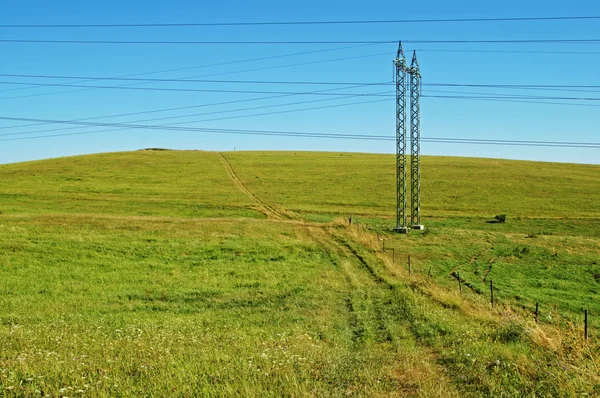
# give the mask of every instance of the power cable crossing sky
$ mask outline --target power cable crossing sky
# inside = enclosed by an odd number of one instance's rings
[[[592,2],[578,8],[562,9],[563,3],[510,7],[510,0],[502,10],[481,4],[478,10],[442,3],[402,7],[390,2],[348,4],[344,12],[310,1],[301,9],[291,5],[257,4],[259,13],[240,2],[235,15],[219,3],[201,7],[193,2],[166,11],[161,3],[150,1],[142,14],[133,6],[109,1],[100,8],[78,4],[15,5],[0,20],[0,45],[4,55],[0,62],[0,163],[78,154],[152,147],[218,150],[247,149],[352,151],[394,153],[394,88],[392,62],[399,39],[408,51],[417,50],[422,76],[422,154],[508,158],[568,162],[599,163],[600,77],[597,73],[600,56],[600,6]]]

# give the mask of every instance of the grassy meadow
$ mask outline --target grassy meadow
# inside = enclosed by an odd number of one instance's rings
[[[394,157],[386,155],[288,152],[139,151],[72,157],[0,166],[0,396],[103,396],[361,396],[477,397],[482,396],[600,396],[600,193],[600,166],[461,158],[423,157],[423,221],[427,231],[394,235]],[[583,340],[583,309],[590,310],[589,340]],[[495,281],[496,306],[489,306],[488,280]],[[502,212],[509,216],[505,224],[488,222]],[[540,305],[539,323],[535,323],[532,311],[537,301]],[[463,282],[463,293],[459,294],[457,274]],[[346,220],[351,212],[355,222],[351,227]]]
[[[161,151],[144,151],[128,153],[112,153],[63,159],[55,159],[19,164],[0,165],[0,177],[2,184],[0,195],[0,210],[7,214],[93,214],[133,216],[213,217],[247,217],[262,218],[262,214],[254,208],[254,203],[233,184],[217,153],[204,152],[200,157],[197,152],[177,152],[177,156],[167,156]]]
[[[600,214],[600,201],[598,197],[600,186],[600,167],[593,165],[585,165],[470,158],[438,157],[422,156],[422,213],[427,217],[447,217],[492,218],[497,214],[506,213],[509,217],[538,218],[597,218]],[[306,217],[319,214],[344,215],[350,213],[383,217],[395,216],[389,209],[395,210],[395,157],[390,155],[341,153],[278,152],[232,152],[224,154],[248,189],[267,202],[279,205]]]

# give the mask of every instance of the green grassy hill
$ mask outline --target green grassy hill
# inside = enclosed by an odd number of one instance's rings
[[[444,157],[422,157],[422,210],[427,231],[400,235],[390,232],[395,224],[394,156],[344,153],[258,152],[141,151],[84,156],[6,165],[0,167],[0,396],[301,396],[568,396],[600,394],[600,377],[597,360],[600,354],[600,166]],[[583,341],[583,309],[590,312],[590,339]],[[489,305],[489,280],[494,280],[496,306]],[[488,223],[500,212],[509,215],[506,224]],[[537,324],[532,313],[536,302],[541,306]],[[353,214],[354,226],[347,225],[347,214]],[[458,293],[458,275],[463,283],[463,294]]]
[[[506,213],[511,217],[600,217],[600,166],[469,158],[439,157],[423,156],[422,161],[422,212],[427,217],[467,216],[472,217],[492,217],[499,213]],[[305,214],[330,212],[336,214],[355,213],[390,217],[395,209],[395,156],[366,154],[291,152],[234,152],[224,154],[248,188],[266,201]]]
[[[0,165],[1,192],[0,207],[5,213],[80,213],[197,217],[230,216],[257,217],[255,205],[232,181],[219,154],[211,152],[177,151],[140,151],[74,157],[5,165]],[[600,217],[600,166],[487,159],[424,156],[422,162],[422,178],[423,214],[427,217],[466,216],[490,218],[499,213],[506,213],[511,217]],[[395,207],[395,157],[387,155],[336,153],[284,152],[230,152],[223,154],[243,184],[264,201],[308,217],[312,214],[344,215],[350,213],[390,217]]]

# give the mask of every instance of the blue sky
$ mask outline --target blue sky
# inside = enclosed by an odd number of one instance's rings
[[[151,74],[141,77],[238,80],[357,82],[391,82],[395,43],[341,49],[345,45],[163,45],[1,43],[0,74],[8,74],[112,77],[190,67],[184,71]],[[101,89],[85,90],[61,87],[32,87],[0,83],[0,117],[70,120],[179,107],[199,106],[184,110],[96,120],[100,122],[125,123],[160,117],[173,117],[169,120],[141,122],[149,125],[192,121],[188,127],[382,135],[393,136],[395,129],[394,98],[386,97],[335,98],[300,95],[268,100],[255,100],[265,94],[148,91]],[[2,10],[0,25],[37,24],[182,23],[321,20],[408,19],[600,15],[600,5],[597,1],[411,2],[372,1],[368,2],[181,1],[163,2],[151,0],[143,2],[13,1]],[[214,40],[253,41],[286,40],[292,41],[542,39],[600,39],[600,20],[564,21],[354,25],[188,27],[182,28],[0,29],[0,39],[172,41]],[[432,83],[503,84],[600,85],[600,44],[404,44],[408,54],[417,48],[424,86],[424,95],[465,95],[430,91],[462,91],[543,96],[600,97],[600,92],[508,91],[487,88],[471,89],[426,86]],[[499,102],[423,97],[422,102],[422,138],[435,137],[584,142],[599,142],[600,101],[567,101],[570,105]],[[394,153],[394,142],[236,135],[150,130],[123,130],[107,132],[0,142],[0,163],[109,151],[133,150],[148,147],[217,150],[310,150]],[[589,149],[422,143],[423,155],[474,156],[600,164],[600,149]],[[65,125],[16,126],[33,123],[0,120],[0,140],[104,130],[108,128],[88,128],[57,131]],[[181,84],[153,82],[136,86],[207,89],[305,92],[332,87],[285,85],[253,85],[226,83]],[[34,78],[0,77],[1,82],[71,83],[77,79],[58,80]],[[337,91],[352,93],[394,93],[391,85]],[[248,62],[244,60],[313,51],[320,49],[331,51]],[[527,51],[531,53],[506,53],[462,52],[466,50]],[[78,84],[117,85],[129,82],[93,81]],[[550,54],[533,52],[595,52],[599,54]],[[248,101],[218,106],[202,106],[216,102]],[[281,105],[325,98],[327,102]],[[224,112],[178,119],[174,117],[210,112]],[[278,105],[278,107],[255,110],[239,110],[243,108]],[[297,111],[322,105],[338,107]],[[252,115],[286,110],[291,112],[266,115]],[[228,62],[221,66],[199,67],[204,65]],[[381,102],[343,105],[377,100]]]

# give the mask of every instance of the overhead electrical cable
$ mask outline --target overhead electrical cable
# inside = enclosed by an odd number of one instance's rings
[[[220,83],[243,84],[270,84],[295,85],[393,85],[393,82],[344,82],[322,81],[256,80],[227,80],[205,79],[183,78],[145,78],[123,77],[89,76],[47,75],[15,74],[0,74],[0,77],[27,78],[50,79],[78,79],[84,81],[124,81],[147,82],[191,83]],[[423,83],[423,86],[454,87],[477,87],[511,89],[557,89],[580,88],[600,88],[600,85],[567,85],[545,84],[482,84],[460,83],[434,83]],[[3,84],[26,84],[37,85],[40,83],[34,82],[28,82],[0,82]],[[340,58],[335,60],[353,59],[357,57],[349,57],[347,58]],[[328,62],[333,60],[311,61],[309,62]],[[292,66],[303,65],[304,63],[292,64]],[[228,73],[239,73],[242,71],[233,71]],[[382,53],[377,55],[386,55],[386,53]],[[280,65],[279,67],[291,65]],[[159,72],[148,72],[151,73],[161,73]]]
[[[600,53],[595,51],[546,51],[524,50],[481,50],[475,49],[471,50],[463,49],[438,49],[420,48],[415,51],[422,52],[439,52],[462,53],[497,53],[520,54],[549,54],[554,55],[558,54],[587,55],[599,55]]]
[[[333,93],[298,92],[272,91],[237,90],[200,89],[178,88],[146,87],[135,87],[113,86],[99,86],[64,84],[56,83],[32,83],[14,82],[0,81],[0,84],[21,85],[31,85],[53,87],[68,87],[91,88],[130,90],[155,91],[193,92],[227,93],[246,94],[277,94],[308,95],[316,95],[339,96],[345,94]],[[376,94],[366,94],[356,93],[357,96],[372,96]],[[388,96],[390,95],[380,94],[377,96]]]
[[[203,79],[172,79],[150,78],[115,77],[89,76],[71,76],[49,75],[6,74],[0,74],[0,77],[29,78],[50,79],[70,79],[93,80],[126,81],[157,82],[184,83],[224,83],[247,84],[267,84],[298,85],[381,85],[385,84],[393,86],[393,82],[378,83],[368,82],[342,82],[320,81],[277,81],[255,80],[225,80]]]
[[[343,82],[321,81],[293,81],[245,80],[226,80],[204,79],[182,78],[173,79],[153,78],[108,77],[96,76],[80,76],[46,75],[10,74],[0,74],[0,77],[27,78],[50,79],[83,79],[83,81],[125,81],[171,83],[216,83],[239,84],[257,84],[280,85],[385,85],[393,85],[393,82],[381,82],[377,83],[361,82]],[[600,89],[600,85],[539,85],[511,84],[471,84],[449,83],[424,83],[423,86],[456,87],[482,87],[491,88],[514,89],[554,90],[563,91],[575,91],[580,88],[596,88]],[[0,82],[0,84],[25,84],[38,85],[38,82],[18,82]],[[582,91],[585,92],[596,92],[594,91]]]
[[[380,56],[388,56],[388,53],[379,53],[377,54],[372,54],[348,57],[344,57],[329,59],[305,62],[280,65],[247,69],[219,72],[189,77],[191,79],[203,77],[208,77],[242,73],[277,69],[309,65],[332,62],[337,62],[347,60],[373,57]],[[68,90],[55,92],[34,94],[8,97],[0,97],[0,100],[7,99],[29,98],[43,96],[94,90],[98,88],[82,88],[84,89]],[[144,82],[139,83],[134,83],[119,85],[116,87],[132,87],[147,84]],[[32,86],[26,88],[33,88],[41,86],[32,85]]]
[[[107,115],[96,117],[77,119],[81,121],[90,120],[94,120],[106,118],[112,118],[146,114],[168,112],[182,110],[224,105],[249,102],[277,99],[301,95],[301,93],[285,94],[254,98],[248,98],[201,104],[187,106],[166,108],[117,114]],[[330,88],[313,91],[310,93],[319,93],[345,90],[366,87],[363,85],[353,85],[351,86]],[[3,127],[0,130],[5,130],[9,129],[27,127],[47,124],[45,123],[35,123],[31,124]],[[346,94],[347,97],[342,96],[334,98],[321,99],[323,101],[336,100],[356,97],[353,95]],[[313,102],[321,101],[321,100],[316,100]]]
[[[515,99],[509,99],[497,97],[483,97],[461,96],[425,95],[425,94],[420,97],[423,98],[451,99],[483,101],[499,102],[514,103],[529,103],[534,104],[557,105],[569,106],[590,107],[600,107],[600,104],[594,104],[570,103],[560,102],[542,101]]]
[[[0,77],[33,78],[50,79],[73,79],[96,80],[134,81],[155,82],[170,82],[193,83],[225,83],[258,84],[287,84],[310,85],[380,85],[385,84],[392,85],[394,82],[380,82],[376,83],[370,82],[342,82],[320,81],[260,80],[225,80],[203,79],[179,78],[164,79],[162,78],[140,78],[118,77],[92,76],[45,75],[15,74],[0,74]],[[600,85],[568,85],[546,84],[483,84],[461,83],[442,83],[435,82],[431,83],[423,83],[424,86],[466,87],[515,88],[600,88]]]
[[[357,40],[335,41],[154,41],[132,40],[84,40],[76,39],[66,40],[44,39],[0,39],[0,43],[18,43],[59,44],[103,44],[146,45],[323,45],[380,44],[397,44],[399,40]],[[403,43],[412,44],[506,44],[527,43],[550,44],[596,44],[600,43],[600,38],[584,39],[578,38],[576,39],[499,39],[477,40],[468,39],[446,40],[402,40]]]
[[[188,70],[230,65],[237,65],[243,63],[247,63],[268,60],[315,54],[319,53],[339,51],[364,47],[369,47],[373,45],[353,45],[351,46],[338,47],[332,48],[307,51],[292,53],[253,58],[249,58],[238,60],[220,62],[200,65],[176,68],[165,69],[161,70],[116,76],[121,78],[141,76],[166,73],[176,72]],[[23,90],[30,89],[28,88],[14,88],[16,89],[0,90],[0,92],[8,91]],[[81,81],[70,82],[72,83],[78,83],[87,81],[86,79]]]
[[[423,86],[451,87],[466,87],[489,88],[514,88],[518,89],[527,88],[600,88],[600,85],[567,85],[545,84],[482,84],[460,83],[442,83],[435,82],[431,83],[423,83]]]
[[[134,125],[114,123],[102,123],[80,122],[46,119],[15,118],[9,117],[0,117],[1,120],[35,121],[48,123],[69,124],[94,125],[101,127],[122,127],[130,129],[138,129],[161,130],[188,132],[208,132],[226,134],[236,134],[301,137],[320,138],[352,139],[373,140],[395,140],[395,138],[390,136],[383,136],[360,134],[338,134],[311,132],[280,131],[268,130],[231,129],[211,128],[172,127],[166,126],[138,125]],[[461,138],[457,139],[440,137],[441,138],[422,138],[422,140],[433,142],[446,143],[473,144],[502,145],[541,146],[560,147],[574,147],[583,148],[600,149],[600,143],[586,142],[563,142],[541,141],[496,140]],[[78,133],[71,134],[5,139],[0,140],[1,141],[8,141],[32,139],[44,138],[68,135],[74,135]]]
[[[497,88],[491,88],[497,90],[508,90],[512,93],[515,93],[515,91],[523,91],[527,92],[534,91],[566,92],[600,93],[600,87],[596,89],[559,88],[541,87],[522,87],[524,88],[509,87],[505,88],[499,87]],[[436,90],[426,89],[425,90],[429,92],[451,93],[464,94],[472,94],[477,92],[465,91],[458,91]],[[483,94],[492,94],[505,95],[518,95],[516,94],[510,94],[505,92],[499,93],[498,92],[492,93],[487,92]],[[522,94],[528,96],[532,94]]]
[[[508,92],[483,92],[444,90],[435,90],[425,88],[422,92],[448,93],[453,94],[464,94],[471,95],[475,94],[484,95],[492,95],[507,96],[524,97],[531,96],[530,91],[557,92],[562,92],[593,93],[600,93],[600,89],[582,89],[542,88],[524,88],[516,92],[526,92],[522,94],[515,94],[515,90],[511,90]],[[507,90],[499,88],[495,90]]]
[[[317,110],[340,107],[363,104],[378,103],[388,101],[386,98],[381,100],[361,101],[359,102],[329,105],[314,107],[268,112],[221,117],[217,118],[188,121],[168,124],[162,126],[171,126],[220,120],[224,120],[244,118],[269,115],[296,112],[312,110]],[[227,113],[270,108],[300,104],[336,100],[348,98],[355,98],[355,96],[350,96],[339,98],[331,98],[318,100],[297,102],[298,103],[279,104],[247,108],[200,113],[165,117],[129,121],[126,123],[136,123],[154,121],[177,119],[215,114]],[[36,134],[48,132],[60,131],[97,127],[93,125],[80,127],[81,126],[52,129],[48,129],[32,131],[12,133],[6,133],[0,134],[0,136],[14,136]],[[79,119],[74,121],[84,121],[97,119],[106,117]],[[45,125],[46,123],[39,123]]]
[[[153,91],[192,92],[224,93],[247,94],[252,94],[313,95],[336,96],[341,96],[346,94],[335,93],[301,92],[271,91],[241,90],[209,89],[182,88],[164,87],[136,87],[112,85],[80,85],[56,83],[26,82],[4,81],[0,81],[0,84],[15,85],[33,85],[47,87],[67,87],[90,88],[107,89],[130,90]],[[566,100],[591,101],[599,101],[600,97],[557,97],[527,96],[531,99]],[[381,96],[388,97],[394,94],[390,94],[353,93],[353,95],[360,96]],[[255,81],[230,81],[235,83],[265,84],[265,82]],[[347,85],[352,83],[327,83],[305,82],[308,84]],[[436,86],[455,87],[459,85],[451,84],[429,84],[429,86]],[[390,83],[356,83],[367,85],[390,85]],[[486,85],[460,85],[462,87],[483,87]],[[531,88],[535,86],[522,85],[520,88]],[[573,87],[599,87],[597,86],[570,86]],[[303,84],[299,82],[287,82],[290,84]],[[275,82],[271,84],[283,84],[283,82]],[[545,87],[540,85],[534,87],[543,88]],[[219,81],[223,83],[227,81]],[[500,88],[500,85],[495,86]]]
[[[562,100],[585,101],[600,101],[600,97],[568,97],[546,96],[537,96],[525,94],[514,94],[492,93],[471,92],[457,91],[428,90],[422,90],[425,92],[433,92],[455,94],[463,94],[467,98],[473,97],[474,98],[496,98],[517,99],[540,100]]]
[[[530,103],[560,105],[597,106],[597,105],[562,103],[521,100],[535,97],[506,95],[493,93],[473,93],[459,92],[469,95],[463,96],[452,96],[424,95],[423,98],[439,98],[452,99],[483,100],[507,102],[520,103]],[[354,98],[358,95],[352,94],[348,94],[340,97],[296,102],[261,106],[232,109],[200,113],[130,121],[130,123],[175,119],[213,114],[236,112],[302,104],[321,102],[350,98]],[[76,121],[82,121],[121,117],[165,112],[237,103],[286,97],[291,95],[278,95],[276,96],[203,104],[198,105],[125,113],[78,119]],[[69,128],[50,129],[13,133],[0,134],[0,136],[36,134],[38,133],[76,129],[82,127],[67,127]],[[11,126],[0,128],[3,131],[16,128],[43,125],[47,123],[34,123],[25,125]],[[256,114],[252,115],[232,116],[228,117],[215,120],[232,119],[240,117],[247,117],[261,115],[265,114]],[[267,113],[268,114],[317,109],[319,108],[310,108],[308,109],[292,110],[288,111]],[[358,86],[353,86],[349,87],[339,88],[320,91],[328,91],[354,88]],[[382,102],[386,100],[380,100],[376,101],[368,101],[365,103],[378,102]],[[332,107],[344,106],[347,104],[333,105]],[[437,90],[423,90],[426,92],[434,92]],[[488,96],[474,96],[476,95],[483,94]]]
[[[174,23],[123,23],[119,24],[115,23],[97,24],[8,24],[0,25],[0,28],[8,28],[12,29],[21,28],[36,29],[45,28],[118,28],[149,27],[199,27],[222,26],[271,26],[294,25],[333,25],[356,24],[378,24],[419,23],[458,23],[481,22],[523,22],[542,21],[595,20],[600,19],[600,16],[586,16],[577,15],[573,16],[520,17],[491,17],[469,18],[422,19],[399,19],[377,20],[356,20],[292,21],[240,21],[218,22]]]
[[[170,126],[195,123],[222,120],[226,120],[285,113],[340,107],[352,105],[365,104],[381,102],[385,102],[387,100],[376,100],[372,101],[368,101],[345,104],[338,104],[334,105],[309,108],[304,108],[262,113],[257,113],[246,115],[240,115],[190,121],[181,122],[163,125],[160,126]],[[177,119],[214,114],[236,112],[277,107],[282,106],[343,99],[343,98],[335,98],[333,99],[324,99],[284,104],[280,104],[238,109],[233,109],[218,111],[192,114],[130,121],[126,123],[134,123],[163,120]],[[424,95],[423,98],[466,99],[488,101],[522,103],[529,103],[559,105],[594,106],[600,106],[600,105],[574,104],[523,100],[517,99],[513,100],[502,97],[494,97],[490,96],[484,97],[474,97],[470,96],[466,97],[452,96],[436,96]],[[71,127],[31,131],[15,133],[0,134],[0,136],[7,136],[36,134],[40,133],[49,132],[71,130],[94,127],[95,125],[85,127]],[[105,116],[96,118],[78,119],[77,121],[91,120],[111,117],[115,116]],[[148,113],[152,113],[152,110],[147,112],[139,112],[133,114]],[[354,98],[354,95],[350,95],[344,98]],[[47,123],[35,123],[34,125]],[[105,130],[109,132],[114,130]]]

